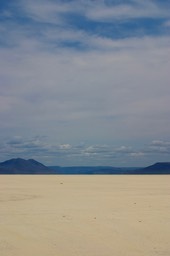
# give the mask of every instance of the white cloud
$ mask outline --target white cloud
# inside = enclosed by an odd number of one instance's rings
[[[169,13],[166,7],[156,5],[153,1],[132,1],[134,2],[130,4],[126,4],[122,3],[117,5],[111,6],[107,6],[104,2],[99,4],[100,5],[95,6],[87,11],[87,17],[95,20],[102,21],[107,21],[116,19],[123,20],[131,19],[136,18],[143,18],[150,17],[148,18],[161,17],[169,17]]]
[[[168,28],[170,27],[170,19],[168,20],[164,23],[164,26]]]
[[[63,24],[63,20],[60,14],[61,14],[65,13],[69,11],[71,6],[70,5],[65,3],[57,2],[42,0],[41,1],[37,0],[36,2],[31,0],[29,1],[24,1],[26,0],[22,1],[20,6],[24,12],[24,14],[31,18],[32,19],[39,22],[49,23],[59,25]]]
[[[170,146],[170,142],[168,141],[157,140],[153,140],[151,144],[151,146]]]
[[[91,20],[103,22],[107,22],[113,20],[127,21],[128,19],[141,18],[165,18],[170,17],[168,9],[165,3],[160,5],[151,0],[147,1],[141,1],[135,0],[128,3],[122,3],[124,2],[108,4],[107,1],[84,1],[76,0],[68,2],[63,1],[37,0],[36,2],[32,0],[28,1],[22,0],[20,6],[25,15],[26,15],[37,22],[49,23],[57,25],[66,25],[67,23],[66,14],[75,14],[82,15]]]
[[[58,146],[60,147],[59,148],[63,150],[63,149],[66,150],[71,149],[73,147],[69,144],[62,144]]]
[[[153,140],[149,147],[148,151],[158,153],[162,154],[160,153],[168,154],[169,156],[170,152],[170,143],[169,141],[157,140]]]
[[[134,152],[130,153],[130,155],[131,157],[135,157],[136,158],[145,156],[145,153],[141,152]]]

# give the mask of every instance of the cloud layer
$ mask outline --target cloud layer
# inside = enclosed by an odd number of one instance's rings
[[[114,153],[125,144],[129,151],[126,157],[126,163],[128,163],[128,157],[140,156],[140,163],[150,162],[144,156],[142,149],[152,141],[170,141],[169,131],[170,127],[169,110],[170,106],[169,99],[170,91],[169,82],[170,47],[169,24],[170,20],[169,9],[169,1],[122,1],[46,1],[31,1],[19,0],[11,3],[0,4],[1,9],[0,28],[0,60],[1,64],[0,75],[0,138],[2,142],[1,153],[2,160],[9,156],[29,154],[38,156],[38,149],[42,160],[48,157],[52,162],[56,162],[56,154],[63,158],[60,162],[64,165],[65,158],[71,164],[76,162],[97,164],[101,162],[105,164],[115,163],[111,158],[116,159]],[[38,141],[34,140],[29,142],[28,138],[34,138],[37,134],[48,138],[45,144],[38,145]],[[158,150],[152,144],[152,148],[156,154],[160,153],[159,158],[165,160],[169,152]],[[6,144],[13,137],[22,139],[22,143]],[[98,145],[99,150],[108,150],[108,155],[96,152],[92,145]],[[82,149],[73,145],[81,145],[82,141],[87,145]],[[151,157],[150,161],[157,160],[158,156]],[[59,146],[51,146],[53,141]],[[29,143],[31,149],[28,153]],[[135,150],[130,151],[131,146]],[[137,160],[132,164],[138,164]],[[103,145],[108,145],[105,149]],[[25,145],[25,154],[23,149]]]
[[[123,145],[121,146],[102,144],[104,145],[88,145],[85,143],[80,143],[79,145],[63,144],[58,144],[54,142],[50,144],[47,137],[37,137],[29,138],[25,139],[20,136],[16,136],[7,140],[1,145],[0,150],[0,154],[6,156],[6,158],[15,157],[20,157],[35,158],[40,161],[48,165],[59,165],[63,166],[78,165],[96,165],[97,162],[99,166],[100,165],[106,165],[123,166],[135,166],[136,162],[140,167],[144,162],[148,165],[152,158],[153,159],[159,156],[159,155],[163,155],[164,160],[169,157],[170,151],[170,142],[155,140],[141,148],[136,148],[132,146],[127,146]]]

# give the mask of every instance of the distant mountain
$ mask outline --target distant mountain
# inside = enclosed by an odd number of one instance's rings
[[[159,162],[147,167],[138,169],[133,167],[134,168],[128,167],[127,168],[121,167],[121,168],[109,166],[73,166],[69,167],[51,166],[48,167],[38,162],[33,159],[26,160],[21,158],[17,158],[15,159],[7,160],[7,161],[0,163],[0,174],[54,174],[75,175],[73,174],[82,175],[93,175],[98,174],[109,175],[107,174],[116,175],[131,175],[150,174],[148,175],[155,174],[170,174],[170,162]]]
[[[54,174],[57,172],[53,170],[38,162],[33,159],[26,160],[21,158],[17,158],[15,159],[7,160],[7,161],[0,163],[0,174]]]
[[[160,162],[156,163],[150,166],[143,168],[131,171],[130,172],[129,174],[151,174],[149,175],[154,174],[170,174],[170,162]]]

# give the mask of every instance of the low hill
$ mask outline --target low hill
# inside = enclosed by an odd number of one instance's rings
[[[55,171],[50,169],[44,165],[38,162],[33,159],[26,160],[21,158],[17,158],[9,160],[8,160],[4,162],[0,163],[0,174],[54,174],[57,172]]]
[[[122,168],[107,166],[76,166],[64,167],[54,166],[50,166],[48,167],[52,170],[56,170],[56,173],[59,174],[71,175],[75,174],[80,175],[84,175],[101,174],[122,174],[124,173],[124,169]]]
[[[150,166],[140,169],[135,170],[130,172],[130,174],[151,174],[149,175],[154,174],[170,174],[170,162],[160,162],[156,163]]]

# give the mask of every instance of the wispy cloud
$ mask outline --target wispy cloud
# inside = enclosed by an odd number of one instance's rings
[[[166,5],[159,5],[154,1],[141,1],[135,0],[133,1],[128,1],[130,2],[123,1],[119,1],[115,4],[107,4],[106,1],[102,1],[97,5],[97,9],[95,5],[92,9],[88,10],[87,14],[88,18],[89,18],[100,21],[108,21],[117,19],[123,21],[121,20],[127,21],[127,19],[144,18],[164,18],[169,17],[169,13],[166,7]]]

